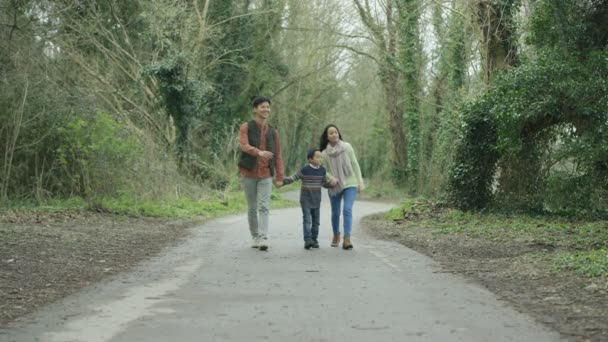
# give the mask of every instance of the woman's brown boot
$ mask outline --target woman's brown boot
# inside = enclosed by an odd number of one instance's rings
[[[331,244],[332,247],[338,247],[340,240],[340,234],[334,234],[333,237]]]
[[[348,250],[353,249],[353,246],[350,240],[350,237],[344,237],[343,240],[343,249]]]

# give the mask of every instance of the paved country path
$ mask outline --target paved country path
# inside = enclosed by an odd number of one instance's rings
[[[559,341],[559,335],[538,324],[499,301],[488,291],[456,275],[441,272],[441,268],[430,259],[396,243],[378,240],[365,233],[358,223],[361,217],[390,209],[390,204],[356,201],[353,233],[354,251],[330,247],[329,201],[324,195],[321,216],[321,249],[304,250],[301,234],[301,213],[299,208],[271,210],[270,249],[264,253],[251,247],[245,214],[213,220],[196,229],[187,241],[140,266],[132,273],[120,275],[47,307],[16,327],[0,331],[0,341],[74,342],[181,341],[420,341],[450,342],[455,341]]]

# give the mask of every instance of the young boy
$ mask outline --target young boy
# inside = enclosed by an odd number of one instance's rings
[[[307,154],[309,164],[302,167],[297,173],[290,177],[284,178],[283,184],[287,185],[298,180],[302,180],[300,195],[300,202],[303,214],[303,232],[305,244],[304,249],[319,248],[318,238],[320,219],[321,187],[330,187],[335,186],[336,181],[326,174],[326,170],[321,165],[321,153],[318,149],[310,148]]]

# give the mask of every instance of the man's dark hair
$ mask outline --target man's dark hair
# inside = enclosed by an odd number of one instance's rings
[[[309,148],[307,154],[307,158],[308,160],[312,159],[317,151],[319,151],[319,149],[315,148]]]
[[[254,108],[258,107],[261,104],[267,101],[270,106],[272,104],[271,100],[267,97],[263,96],[258,96],[253,99],[252,104]]]

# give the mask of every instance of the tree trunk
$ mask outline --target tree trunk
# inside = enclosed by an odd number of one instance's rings
[[[516,41],[517,38],[513,21],[514,13],[517,8],[516,4],[517,0],[476,0],[476,5],[477,21],[481,35],[481,54],[483,75],[483,79],[486,84],[490,84],[495,71],[506,69],[517,64],[518,60]]]
[[[420,16],[420,12],[417,0],[403,0],[395,2],[398,12],[397,26],[399,41],[398,40],[399,51],[398,58],[400,62],[400,68],[403,75],[402,89],[403,107],[403,112],[405,127],[405,134],[407,137],[407,167],[408,183],[411,185],[414,192],[418,192],[424,187],[419,183],[420,169],[421,123],[419,102],[420,90],[420,57],[419,28],[418,21]]]
[[[391,134],[392,142],[392,169],[395,180],[401,183],[407,179],[408,157],[407,141],[404,130],[403,110],[403,106],[401,90],[401,81],[399,73],[395,69],[384,65],[381,69],[381,78],[386,98],[386,109],[389,115],[389,130]]]

